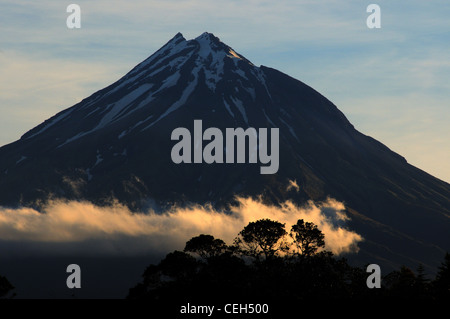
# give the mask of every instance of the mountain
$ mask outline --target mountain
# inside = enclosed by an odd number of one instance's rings
[[[419,262],[431,269],[440,263],[445,251],[450,251],[450,185],[407,163],[405,159],[374,139],[357,131],[335,105],[309,86],[277,70],[263,66],[258,67],[209,32],[189,41],[179,33],[160,49],[116,82],[47,120],[22,136],[20,140],[0,148],[0,206],[26,205],[39,208],[48,198],[83,199],[102,205],[114,198],[137,211],[149,205],[165,206],[174,203],[211,203],[222,207],[231,201],[236,194],[248,196],[262,195],[265,202],[276,203],[289,199],[300,204],[308,199],[322,200],[329,196],[345,203],[351,220],[347,226],[365,237],[358,255],[359,260],[396,267],[403,264],[416,267]],[[260,174],[260,164],[175,164],[171,157],[171,149],[176,142],[171,139],[172,131],[181,126],[193,131],[194,121],[201,119],[203,128],[216,127],[225,132],[226,128],[279,128],[279,168],[276,174]],[[299,192],[285,189],[290,180],[295,180],[299,186]]]

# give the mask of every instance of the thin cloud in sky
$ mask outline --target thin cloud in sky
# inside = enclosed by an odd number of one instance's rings
[[[0,66],[2,74],[0,78],[0,126],[2,130],[0,136],[1,145],[18,139],[24,133],[44,120],[65,109],[77,103],[100,88],[110,84],[112,74],[116,73],[116,80],[122,70],[113,65],[108,65],[91,62],[67,61],[60,59],[47,60],[15,51],[5,51],[0,54]]]

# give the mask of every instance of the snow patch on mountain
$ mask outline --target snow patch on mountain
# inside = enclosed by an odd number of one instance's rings
[[[224,102],[225,107],[229,113],[234,119],[235,116],[233,112],[232,113],[230,106],[226,101],[227,100],[223,99],[223,104]]]
[[[65,145],[79,139],[84,136],[92,132],[94,130],[91,130],[87,131],[79,133],[72,137],[68,139],[63,143],[58,146],[57,148],[60,148]]]
[[[163,60],[180,52],[187,47],[187,42],[181,34],[182,33],[177,33],[174,38],[172,38],[169,42],[140,64],[134,69],[129,74],[133,74],[140,71],[145,68],[152,63],[155,59],[164,55]]]
[[[184,104],[185,104],[187,100],[197,85],[198,81],[198,75],[200,68],[201,70],[201,66],[197,65],[195,69],[191,72],[194,76],[194,80],[188,83],[187,87],[184,90],[179,100],[174,103],[161,115],[154,121],[152,123],[141,130],[142,131],[146,130],[151,127],[156,123],[171,113],[176,110]]]
[[[238,75],[241,77],[248,81],[249,81],[249,80],[246,75],[244,71],[240,69],[235,69],[234,68],[233,73],[239,74]]]
[[[248,118],[243,104],[242,101],[237,98],[235,98],[232,96],[230,96],[230,98],[233,102],[234,104],[240,112],[243,118],[247,125],[249,124],[248,122]]]
[[[231,49],[229,51],[230,55],[226,55],[231,58],[236,58],[240,60],[242,60],[242,56],[241,58],[236,52]]]
[[[62,111],[59,115],[57,115],[46,125],[37,132],[31,135],[26,137],[28,139],[40,134],[47,130],[51,127],[55,125],[57,123],[65,119],[73,112],[74,108],[70,108],[70,109]]]
[[[264,115],[266,119],[272,126],[273,127],[277,127],[274,123],[268,116],[265,111],[265,109],[262,109]]]
[[[264,87],[267,93],[270,98],[271,100],[272,98],[272,97],[266,83],[265,76],[264,72],[259,68],[256,68],[256,67],[252,69],[252,73]]]
[[[96,161],[93,167],[97,166],[99,164],[103,161],[102,155],[100,154],[99,150],[97,150]]]
[[[149,92],[153,85],[154,84],[144,84],[139,87],[123,97],[116,103],[114,105],[110,111],[106,114],[103,117],[96,127],[92,131],[102,128],[109,124],[115,120],[117,120],[116,116],[130,106],[133,102],[144,94]],[[135,111],[136,109],[132,110]],[[175,84],[170,84],[173,85]]]
[[[219,50],[215,50],[216,48],[211,37],[208,33],[204,33],[195,39],[199,45],[197,65],[201,64],[205,75],[206,81],[207,86],[214,92],[216,88],[217,83],[221,80],[224,73],[224,60],[227,55],[225,51]]]
[[[133,130],[137,128],[143,131],[151,127],[184,105],[197,87],[199,79],[204,77],[207,88],[215,93],[219,82],[223,80],[225,73],[237,81],[235,87],[235,93],[227,96],[222,95],[223,106],[234,120],[238,116],[249,126],[249,120],[246,108],[247,95],[255,102],[256,94],[255,84],[259,82],[264,86],[270,96],[265,80],[265,76],[263,72],[212,34],[206,32],[196,38],[188,41],[179,33],[151,56],[139,64],[115,83],[103,90],[98,92],[80,103],[79,107],[75,107],[58,115],[30,137],[40,134],[67,117],[74,111],[85,123],[80,131],[64,136],[65,140],[58,148],[68,144],[96,131],[106,128],[140,110],[148,108],[143,117],[134,123],[130,123],[116,132],[116,139],[122,139]],[[179,86],[181,92],[178,98],[164,109],[159,106],[153,107],[153,102],[161,97],[166,101],[174,100],[171,96],[165,97],[164,90]],[[242,63],[251,65],[250,70],[246,67]],[[186,81],[186,70],[190,79]],[[233,61],[232,65],[228,61]]]
[[[291,126],[285,121],[280,117],[281,118],[279,118],[282,123],[288,127],[289,131],[294,138],[299,142],[300,142],[300,141],[297,136],[295,132],[292,127],[293,126]]]
[[[16,165],[20,163],[26,159],[28,158],[25,156],[21,156],[21,157],[17,162],[16,160]]]

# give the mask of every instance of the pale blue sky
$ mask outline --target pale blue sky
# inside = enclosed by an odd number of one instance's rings
[[[281,0],[277,1],[235,0],[220,1],[202,0],[185,1],[175,0],[150,1],[86,0],[57,1],[47,0],[0,0],[0,146],[17,139],[26,131],[63,109],[69,107],[98,90],[112,83],[164,44],[179,31],[189,40],[206,31],[211,32],[255,64],[273,67],[310,85],[336,104],[358,130],[377,139],[406,158],[412,164],[450,183],[450,7],[448,1],[387,0],[383,1],[321,1]],[[66,8],[71,2],[81,6],[82,29],[69,30],[66,25]],[[381,29],[368,29],[366,25],[366,8],[371,2],[381,6]]]

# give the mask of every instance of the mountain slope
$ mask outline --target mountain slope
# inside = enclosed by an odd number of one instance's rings
[[[115,198],[137,211],[150,203],[162,205],[178,202],[212,203],[219,206],[228,204],[236,194],[254,196],[262,194],[265,201],[275,203],[288,199],[301,203],[308,199],[322,200],[330,196],[345,203],[352,218],[349,226],[365,237],[359,257],[367,261],[395,266],[405,264],[415,266],[418,261],[432,268],[439,263],[445,250],[450,250],[450,185],[408,164],[405,159],[377,141],[358,132],[333,103],[305,84],[274,69],[256,66],[208,32],[189,42],[179,33],[165,45],[119,80],[68,109],[61,112],[23,135],[21,139],[0,149],[0,205],[24,205],[37,207],[48,198],[86,199],[102,205]],[[174,142],[169,138],[176,127],[185,127],[192,131],[194,119],[201,119],[204,127],[230,128],[247,127],[263,128],[278,127],[280,131],[280,161],[278,173],[272,175],[260,175],[258,164],[173,164],[170,155]],[[285,190],[289,180],[296,180],[300,187],[298,192]]]

